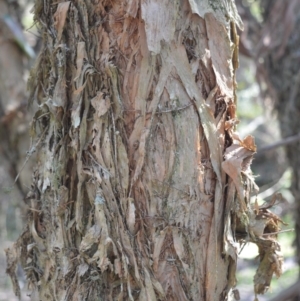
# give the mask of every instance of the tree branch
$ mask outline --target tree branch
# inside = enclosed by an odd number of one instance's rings
[[[284,290],[275,297],[270,300],[271,301],[286,301],[292,298],[299,297],[300,297],[300,280],[298,280],[298,281],[286,289]]]
[[[260,155],[264,153],[279,147],[290,144],[296,142],[300,140],[300,134],[292,136],[283,139],[274,143],[263,147],[258,150],[258,155]]]

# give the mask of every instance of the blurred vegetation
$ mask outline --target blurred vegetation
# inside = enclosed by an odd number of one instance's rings
[[[274,193],[279,192],[283,195],[284,201],[273,208],[273,212],[280,215],[281,217],[288,225],[281,230],[294,229],[294,213],[295,201],[293,195],[290,191],[292,172],[286,159],[285,151],[283,147],[272,150],[260,155],[260,149],[281,139],[280,128],[272,100],[263,97],[256,79],[256,63],[250,58],[240,55],[240,67],[237,74],[238,90],[238,114],[240,121],[238,131],[244,136],[250,134],[254,136],[258,147],[258,150],[252,165],[252,171],[256,177],[256,181],[260,188],[260,192],[257,197],[259,204],[269,200]],[[275,296],[284,289],[292,285],[298,278],[299,268],[296,261],[295,254],[296,249],[294,245],[295,237],[295,231],[281,232],[278,237],[282,248],[282,253],[284,257],[284,274],[278,279],[273,279],[270,290],[264,295],[259,297],[259,301],[266,301]],[[238,270],[237,277],[238,283],[237,288],[239,289],[241,300],[254,300],[253,287],[253,279],[258,263],[257,257],[258,251],[255,245],[248,243],[242,250],[238,264]],[[259,23],[261,23],[263,12],[261,9],[260,1],[250,0],[243,0],[243,5],[249,7],[251,13]]]

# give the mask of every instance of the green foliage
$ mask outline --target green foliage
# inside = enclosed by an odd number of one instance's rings
[[[259,0],[243,0],[243,4],[250,7],[250,10],[253,16],[255,17],[258,22],[262,22],[263,20],[262,16],[261,5]]]
[[[2,192],[6,194],[10,194],[13,190],[14,189],[13,186],[3,186],[2,188]]]

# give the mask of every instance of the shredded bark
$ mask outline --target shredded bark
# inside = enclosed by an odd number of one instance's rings
[[[232,47],[238,40],[232,27],[241,24],[232,1],[225,8],[216,0],[213,7],[207,3],[205,15],[193,1],[120,1],[96,3],[92,1],[50,2],[37,0],[35,4],[35,18],[39,25],[44,39],[42,51],[29,81],[32,98],[40,105],[32,124],[33,141],[40,141],[39,158],[29,198],[31,204],[27,232],[31,240],[20,239],[20,248],[27,251],[22,256],[30,287],[43,300],[74,300],[79,299],[98,300],[101,295],[106,300],[229,300],[235,283],[235,272],[237,253],[234,221],[242,226],[244,232],[252,237],[250,226],[253,217],[250,202],[250,193],[255,187],[249,166],[256,148],[252,137],[240,139],[235,132],[236,119],[235,78],[236,58]]]

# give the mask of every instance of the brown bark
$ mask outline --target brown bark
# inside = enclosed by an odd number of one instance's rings
[[[272,234],[265,239],[259,238],[265,231],[274,232],[269,223],[273,218],[264,216],[264,221],[257,224],[256,220],[265,209],[256,208],[256,216],[248,203],[253,181],[249,167],[255,147],[252,137],[241,140],[234,131],[236,123],[235,108],[235,69],[237,65],[237,40],[234,23],[241,24],[232,2],[215,1],[213,7],[204,1],[197,4],[193,1],[132,1],[93,1],[55,2],[35,1],[35,16],[43,31],[43,47],[29,83],[33,97],[40,107],[34,116],[33,133],[39,158],[31,190],[27,198],[31,208],[27,229],[15,245],[21,254],[32,292],[32,299],[51,300],[223,300],[232,299],[231,293],[235,282],[236,248],[235,225],[242,240],[247,235],[260,244],[263,265],[260,271],[257,292],[264,291],[273,272],[280,273],[281,261],[274,263],[271,259],[278,247]]]

